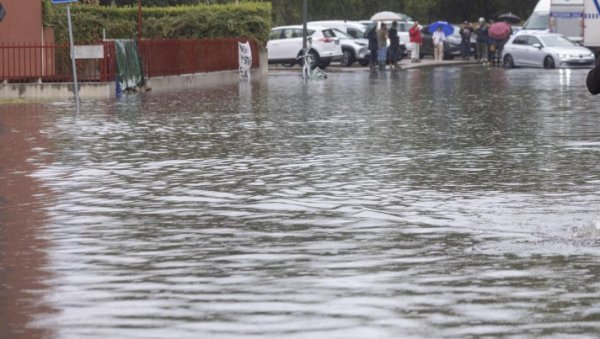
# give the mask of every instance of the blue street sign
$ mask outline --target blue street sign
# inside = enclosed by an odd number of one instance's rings
[[[51,0],[52,4],[62,4],[69,3],[78,2],[78,0]]]

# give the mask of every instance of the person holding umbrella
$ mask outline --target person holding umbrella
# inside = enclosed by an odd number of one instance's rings
[[[444,43],[446,40],[446,34],[442,31],[442,27],[438,26],[432,36],[432,40],[434,49],[434,58],[435,62],[442,62],[444,53]]]
[[[432,39],[434,51],[434,59],[436,62],[440,62],[443,60],[444,50],[444,43],[447,39],[446,37],[454,33],[454,27],[446,21],[437,21],[429,25],[429,32],[432,33]]]

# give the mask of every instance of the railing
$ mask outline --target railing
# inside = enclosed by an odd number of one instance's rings
[[[11,82],[69,82],[73,80],[69,45],[45,45],[23,44],[0,44],[0,80]],[[105,57],[101,59],[76,59],[78,80],[84,82],[91,82],[106,81],[114,79],[114,68],[110,63],[109,55],[114,55],[114,45],[110,43],[103,43]]]
[[[150,77],[230,70],[238,69],[239,65],[238,54],[238,42],[245,42],[247,39],[214,39],[210,40],[142,40],[140,46],[140,54],[142,59],[145,76]],[[0,81],[17,82],[73,82],[69,45],[5,44],[0,44]],[[104,56],[100,59],[77,59],[76,63],[78,80],[82,82],[94,82],[115,81],[116,62],[114,44],[108,40],[98,44],[103,44]],[[259,46],[254,40],[250,40],[252,50],[253,62],[252,68],[257,68],[259,64]]]

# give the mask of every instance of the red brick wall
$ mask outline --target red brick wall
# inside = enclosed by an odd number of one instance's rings
[[[42,40],[42,7],[41,0],[0,0],[6,11],[6,15],[4,19],[0,24],[0,43],[32,43],[41,44]]]

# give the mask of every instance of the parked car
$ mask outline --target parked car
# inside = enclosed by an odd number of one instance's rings
[[[563,35],[555,33],[526,33],[522,31],[520,34],[514,36],[505,44],[502,54],[502,59],[505,66],[509,68],[521,66],[528,67],[540,67],[552,69],[558,67],[562,68],[571,67],[592,67],[595,63],[595,58],[594,54],[590,49],[576,44]]]
[[[303,64],[303,57],[303,28],[302,24],[292,26],[282,26],[273,28],[270,33],[267,45],[268,53],[268,60],[269,64],[282,64],[286,66],[292,66],[296,64]],[[311,65],[314,67],[318,66],[322,68],[327,68],[332,61],[341,60],[343,55],[340,40],[331,28],[327,28],[319,26],[311,26],[307,32],[310,46],[309,53]]]
[[[321,21],[314,21],[308,22],[308,25],[313,26],[320,26],[330,28],[336,28],[340,30],[353,38],[358,39],[366,39],[366,31],[367,27],[361,23],[357,21],[335,20],[323,20]]]
[[[361,23],[337,20],[335,21],[323,21],[309,22],[307,27],[311,27],[318,25],[325,28],[329,28],[333,29],[333,33],[340,39],[343,55],[340,61],[341,66],[352,66],[353,63],[357,61],[363,65],[368,64],[370,53],[368,49],[368,41],[366,38],[366,28]]]

